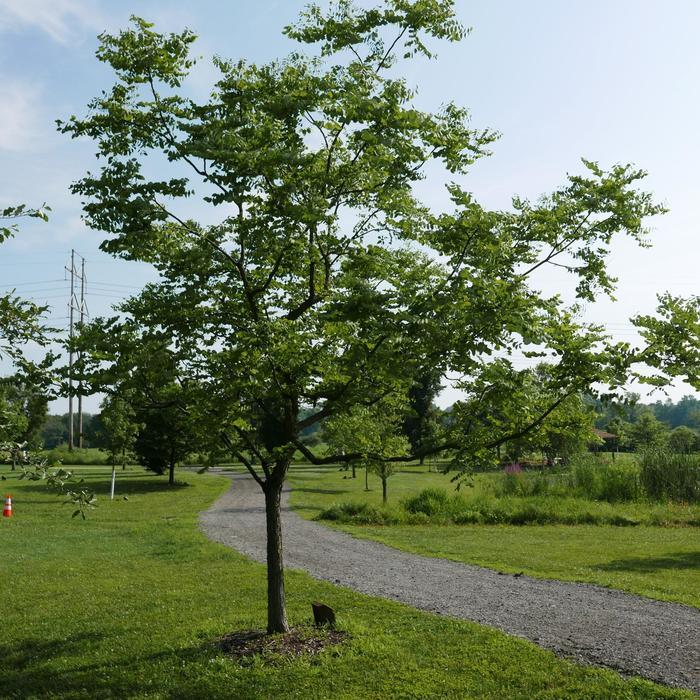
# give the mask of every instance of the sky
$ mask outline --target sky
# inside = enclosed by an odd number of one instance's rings
[[[698,294],[700,251],[697,209],[700,151],[700,47],[696,34],[700,13],[698,0],[527,0],[456,0],[457,15],[473,31],[461,44],[436,44],[437,60],[412,62],[403,73],[417,89],[420,107],[434,109],[451,100],[470,108],[474,127],[491,127],[502,134],[490,158],[480,160],[462,183],[486,207],[507,209],[514,194],[534,199],[564,184],[567,173],[582,172],[581,157],[609,165],[632,162],[650,173],[644,184],[671,212],[650,222],[652,249],[641,249],[626,240],[617,241],[609,267],[619,279],[616,303],[604,298],[586,307],[585,318],[604,324],[615,339],[635,341],[630,316],[653,312],[657,293]],[[20,235],[0,247],[0,292],[12,289],[40,303],[50,304],[53,325],[68,327],[68,287],[65,270],[72,248],[86,259],[87,303],[91,316],[109,314],[110,306],[155,277],[148,266],[114,260],[97,249],[103,236],[82,224],[79,198],[70,194],[70,184],[97,166],[94,144],[57,133],[55,120],[85,114],[89,100],[113,84],[109,70],[95,59],[98,33],[125,27],[131,14],[137,13],[164,31],[193,30],[199,37],[194,52],[201,58],[187,86],[191,95],[205,99],[217,74],[209,62],[212,55],[261,62],[283,57],[297,46],[280,33],[306,4],[295,0],[218,1],[148,0],[0,0],[0,207],[21,202],[36,206],[46,202],[52,209],[49,222],[22,221]],[[438,180],[421,183],[421,197],[437,209],[446,205],[446,195]],[[674,401],[693,390],[679,383],[667,393]],[[560,281],[554,273],[541,286],[555,291]],[[85,399],[86,411],[98,410],[98,397]],[[450,404],[456,395],[447,389],[439,403]],[[67,410],[62,402],[51,405],[54,412]]]

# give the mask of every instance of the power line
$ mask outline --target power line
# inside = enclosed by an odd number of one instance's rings
[[[24,282],[12,283],[4,285],[3,284],[3,288],[11,289],[19,287],[32,286],[46,284],[50,284],[62,282],[66,282],[66,278],[62,279],[56,279],[42,280],[30,282]]]

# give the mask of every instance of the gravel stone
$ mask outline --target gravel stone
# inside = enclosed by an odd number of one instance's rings
[[[627,675],[638,675],[670,686],[683,687],[700,694],[700,610],[685,605],[652,600],[599,586],[500,574],[485,568],[403,552],[372,541],[360,539],[303,519],[288,508],[289,486],[282,495],[285,567],[305,570],[313,576],[363,593],[399,601],[426,611],[474,621],[529,640],[560,655],[584,663],[605,666]],[[266,542],[263,493],[248,474],[227,474],[234,484],[210,509],[200,515],[200,525],[207,536],[258,561],[265,562]]]

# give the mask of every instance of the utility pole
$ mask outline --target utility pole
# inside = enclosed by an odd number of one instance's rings
[[[84,272],[85,259],[78,255],[82,260],[82,270],[80,276],[77,272],[75,265],[76,252],[71,249],[71,257],[70,268],[64,268],[70,275],[69,330],[70,347],[69,351],[68,402],[69,411],[68,438],[68,450],[72,451],[75,443],[74,436],[74,423],[73,400],[74,393],[73,382],[74,354],[73,350],[74,328],[74,312],[79,310],[82,323],[84,316],[85,305],[84,298],[85,291]],[[82,397],[79,396],[80,425],[79,430],[79,446],[82,447]],[[75,291],[75,284],[76,278],[81,280],[81,302],[78,302]]]
[[[84,323],[87,310],[85,299],[86,286],[85,265],[85,260],[81,255],[82,260],[81,265],[81,274],[80,279],[81,283],[80,298],[80,318],[81,328]],[[78,412],[79,416],[78,423],[78,438],[79,448],[83,449],[83,422],[82,391],[80,391],[78,395]],[[82,353],[79,358],[79,363],[82,369]]]

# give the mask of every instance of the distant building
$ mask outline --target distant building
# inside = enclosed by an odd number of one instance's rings
[[[599,439],[603,441],[603,444],[596,444],[591,446],[592,450],[597,452],[604,451],[614,453],[618,451],[619,445],[619,436],[596,428],[595,427],[592,431]]]

